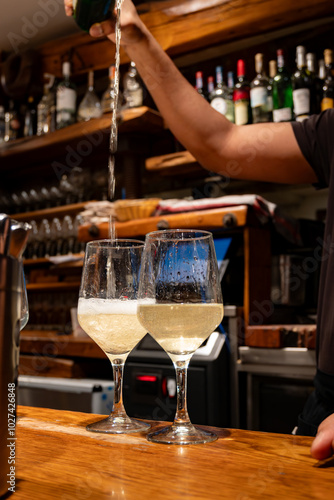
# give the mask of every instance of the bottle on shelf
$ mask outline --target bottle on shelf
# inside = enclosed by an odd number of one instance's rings
[[[231,71],[227,73],[227,87],[225,87],[225,98],[227,105],[226,118],[233,123],[234,123],[235,120],[234,111],[233,93],[234,89],[234,73]]]
[[[207,97],[206,93],[204,89],[203,80],[203,72],[201,71],[197,71],[195,76],[196,78],[196,83],[195,87],[197,91],[203,98],[207,99]]]
[[[312,81],[311,75],[307,68],[306,59],[306,50],[304,46],[298,46],[296,49],[296,62],[297,68],[292,77],[292,87],[294,116],[297,121],[302,121],[310,116],[311,112],[311,100],[313,96]]]
[[[93,118],[98,118],[102,116],[102,112],[101,103],[94,89],[94,72],[89,70],[88,77],[88,87],[86,92],[78,108],[77,117],[80,122],[89,120]]]
[[[237,81],[234,88],[233,97],[234,106],[235,124],[238,125],[243,125],[248,124],[252,122],[251,116],[250,97],[250,87],[249,83],[246,78],[245,61],[240,58],[237,63]]]
[[[10,99],[8,108],[5,113],[5,134],[4,141],[9,142],[18,138],[19,138],[20,134],[21,126],[21,122],[19,114],[14,102],[12,99]]]
[[[322,59],[318,61],[318,78],[323,81],[325,80],[326,72],[325,62],[324,59]]]
[[[323,87],[323,91],[321,103],[321,111],[332,108],[334,107],[334,87],[333,64],[333,51],[330,49],[326,49],[324,52],[324,58],[326,73],[325,79]]]
[[[207,79],[207,94],[210,99],[210,95],[214,90],[214,78],[213,76],[209,76]]]
[[[33,96],[29,96],[28,98],[25,115],[24,120],[24,126],[23,133],[24,137],[30,137],[36,135],[37,131],[37,108],[35,99]]]
[[[128,70],[124,76],[123,83],[123,93],[125,101],[125,104],[127,108],[139,107],[143,105],[143,88],[139,80],[137,69],[135,64],[132,60]]]
[[[320,113],[321,109],[322,90],[324,83],[324,79],[319,77],[316,72],[316,57],[314,53],[306,53],[306,60],[307,68],[310,74],[312,79],[311,98],[311,114],[317,113],[316,114]],[[324,63],[323,59],[321,63],[319,60],[319,73],[320,71],[320,63],[324,68]]]
[[[61,129],[76,122],[76,103],[77,95],[76,88],[70,77],[70,73],[71,69],[70,62],[63,62],[63,80],[57,85],[56,101],[57,123],[57,129]]]
[[[5,108],[4,103],[0,102],[0,146],[4,141],[5,143]]]
[[[289,73],[285,66],[284,53],[282,49],[277,49],[277,73],[273,80],[273,122],[280,122],[291,121],[293,118],[293,104],[292,91],[291,78]]]
[[[115,65],[111,65],[109,68],[109,83],[107,88],[102,96],[101,102],[101,106],[103,113],[110,112],[114,110],[115,92]],[[120,90],[119,92],[117,109],[121,108],[122,96]]]
[[[215,110],[224,115],[226,115],[227,108],[227,104],[225,100],[224,94],[224,90],[226,86],[223,80],[223,70],[222,66],[216,66],[216,84],[213,90],[208,97],[210,104]]]
[[[274,120],[273,119],[273,95],[272,91],[273,87],[273,81],[275,76],[277,72],[277,64],[276,60],[270,60],[269,63],[269,77],[267,91],[268,89],[268,95],[267,100],[268,110],[270,114],[270,121]]]
[[[52,132],[56,129],[56,106],[55,83],[55,79],[54,75],[49,74],[45,73],[43,78],[48,81],[44,85],[44,90],[43,95],[40,101],[37,106],[37,134],[38,136]]]
[[[268,122],[271,121],[271,114],[270,110],[268,106],[268,92],[269,80],[264,71],[263,64],[263,54],[259,53],[255,55],[255,65],[256,75],[251,84],[250,96],[251,102],[253,124],[254,123]]]

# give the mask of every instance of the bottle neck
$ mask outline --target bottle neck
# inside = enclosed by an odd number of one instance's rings
[[[304,53],[297,53],[297,67],[300,71],[301,70],[306,67],[306,64],[305,57]]]
[[[262,77],[263,75],[263,55],[261,54],[257,54],[255,57],[255,70],[258,76]]]
[[[277,66],[278,70],[282,71],[285,67],[284,55],[282,54],[278,54],[277,59]]]
[[[222,82],[223,82],[222,69],[221,67],[217,67],[216,70],[216,80],[217,86],[221,86]]]
[[[202,73],[199,73],[199,71],[196,75],[196,89],[202,89],[203,87],[203,78]]]
[[[238,60],[237,67],[237,76],[239,80],[243,80],[245,76],[245,64],[244,60]]]

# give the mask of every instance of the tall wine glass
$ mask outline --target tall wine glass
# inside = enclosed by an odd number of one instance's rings
[[[218,279],[218,270],[212,234],[206,231],[190,230],[169,230],[150,233],[146,236],[140,279],[138,307],[138,317],[141,324],[165,350],[170,357],[176,370],[177,392],[177,408],[175,418],[172,425],[147,436],[149,441],[171,444],[192,444],[209,442],[218,439],[216,435],[198,428],[191,423],[187,410],[187,400],[186,393],[188,364],[193,354],[221,322],[223,315],[223,307],[220,283]]]
[[[100,346],[112,363],[114,379],[114,402],[112,411],[109,417],[88,426],[86,430],[105,433],[127,433],[147,430],[150,426],[145,423],[129,418],[124,408],[122,396],[122,387],[124,363],[129,353],[144,336],[147,332],[137,319],[137,297],[143,242],[134,240],[100,240],[87,243],[83,268],[78,307],[78,321],[83,330]]]

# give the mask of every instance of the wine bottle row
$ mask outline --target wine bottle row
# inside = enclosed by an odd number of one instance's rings
[[[235,82],[233,72],[227,72],[227,85],[224,81],[222,65],[217,66],[215,78],[210,75],[207,80],[207,89],[204,88],[203,73],[199,70],[196,74],[196,89],[203,97],[207,99],[213,108],[224,115],[232,122],[238,125],[266,122],[282,122],[295,120],[301,121],[326,109],[334,107],[334,74],[333,51],[329,49],[324,50],[324,59],[317,62],[314,53],[306,53],[305,46],[297,46],[296,51],[296,69],[291,73],[286,66],[283,49],[277,50],[277,59],[269,61],[269,76],[267,76],[264,66],[263,54],[259,53],[255,55],[255,77],[250,83],[247,78],[244,59],[237,60],[237,77]]]
[[[94,88],[94,72],[89,71],[87,89],[78,106],[78,95],[77,88],[71,77],[71,67],[70,62],[64,62],[62,67],[63,75],[61,82],[56,82],[54,75],[44,74],[45,81],[43,95],[40,99],[30,95],[22,109],[22,103],[16,102],[10,98],[5,102],[0,102],[0,144],[4,143],[23,137],[46,134],[70,125],[78,121],[85,121],[95,118],[101,117],[103,113],[113,111],[115,104],[115,65],[109,67],[109,82],[107,87],[100,98]],[[138,75],[135,63],[131,62],[123,80],[123,92],[119,92],[119,100],[117,104],[117,109],[131,108],[141,106],[143,102],[143,88]]]

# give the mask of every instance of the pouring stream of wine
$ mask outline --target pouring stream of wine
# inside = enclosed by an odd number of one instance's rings
[[[116,42],[115,65],[114,97],[112,118],[111,127],[109,149],[109,159],[108,163],[109,175],[109,182],[108,191],[109,199],[113,200],[115,193],[115,154],[117,150],[118,133],[117,116],[117,111],[119,92],[119,77],[120,55],[121,25],[120,27],[121,6],[124,0],[117,0],[116,5],[116,15],[115,30]],[[116,239],[115,226],[112,215],[109,217],[109,239]]]

